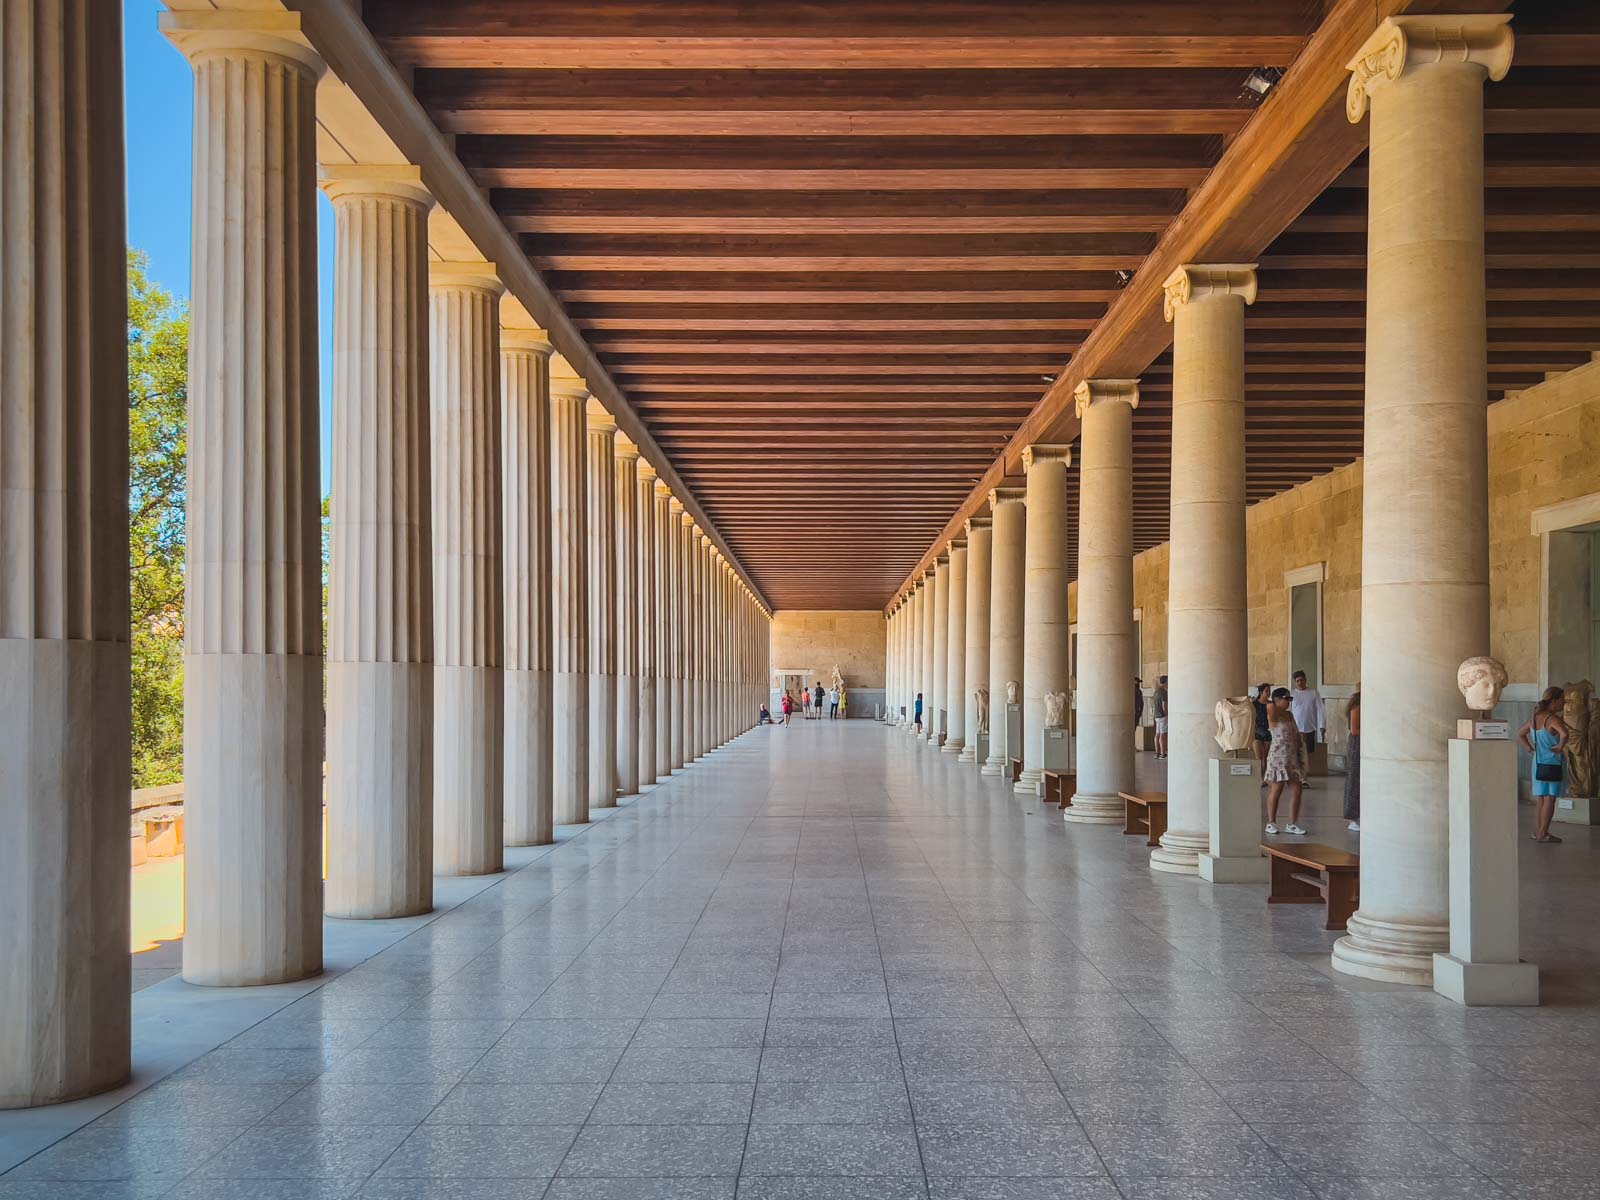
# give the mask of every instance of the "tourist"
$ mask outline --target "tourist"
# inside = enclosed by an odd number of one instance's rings
[[[915,697],[914,710],[914,724],[920,734],[922,727],[923,697],[922,693],[918,692]]]
[[[842,685],[838,690],[838,713],[840,718],[843,719],[847,716],[847,697],[845,688]]]
[[[1309,687],[1306,672],[1300,669],[1294,673],[1292,681],[1294,690],[1291,700],[1292,710],[1297,727],[1303,737],[1307,756],[1315,750],[1320,734],[1325,740],[1326,714],[1325,702],[1317,690]]]
[[[773,724],[769,708],[766,703],[761,703],[759,711],[759,724],[764,725]]]
[[[793,706],[793,702],[789,691],[785,689],[781,702],[781,708],[783,719],[783,724],[787,726],[790,722]]]
[[[1152,698],[1155,727],[1155,758],[1160,759],[1168,758],[1168,706],[1167,675],[1160,675]]]
[[[1347,713],[1349,735],[1346,759],[1346,772],[1343,813],[1348,822],[1348,830],[1360,832],[1360,708],[1361,698],[1358,684],[1356,690],[1350,698]]]
[[[819,679],[815,686],[814,692],[815,714],[818,719],[822,719],[825,694],[824,686]]]
[[[1281,687],[1272,691],[1268,714],[1271,739],[1265,775],[1268,784],[1266,833],[1273,836],[1279,832],[1276,822],[1279,800],[1285,785],[1289,787],[1291,804],[1290,821],[1285,830],[1290,835],[1303,835],[1306,831],[1298,824],[1302,802],[1303,783],[1306,777],[1306,747],[1291,708],[1291,691]]]
[[[839,714],[840,692],[838,688],[834,687],[830,687],[827,692],[827,696],[829,707],[829,720],[837,719]]]
[[[1563,689],[1553,686],[1547,688],[1532,717],[1519,730],[1518,740],[1533,757],[1532,793],[1536,803],[1534,841],[1542,843],[1559,843],[1563,840],[1549,832],[1555,808],[1556,799],[1561,793],[1564,782],[1564,761],[1562,752],[1568,739],[1568,731],[1560,714],[1564,698]]]
[[[1138,677],[1134,678],[1134,712],[1136,729],[1141,726],[1144,709],[1144,699],[1142,687],[1142,680]]]
[[[1252,703],[1255,710],[1255,746],[1262,775],[1261,782],[1262,787],[1266,785],[1265,772],[1269,744],[1271,739],[1268,712],[1270,702],[1271,684],[1263,681],[1257,686]]]

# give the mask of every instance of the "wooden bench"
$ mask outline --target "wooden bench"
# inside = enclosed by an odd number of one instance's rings
[[[1019,781],[1023,770],[1023,760],[1018,757],[1013,757],[1009,759],[1009,781],[1014,784]]]
[[[1326,903],[1325,930],[1345,931],[1348,919],[1359,907],[1359,854],[1316,843],[1261,842],[1260,850],[1269,857],[1271,870],[1269,904]]]
[[[1071,797],[1075,791],[1075,772],[1049,769],[1043,769],[1041,773],[1042,781],[1042,802],[1052,804],[1060,804],[1068,808]]]
[[[1155,791],[1119,792],[1119,796],[1124,802],[1125,834],[1147,834],[1147,845],[1154,847],[1160,844],[1160,838],[1167,828],[1167,793]]]

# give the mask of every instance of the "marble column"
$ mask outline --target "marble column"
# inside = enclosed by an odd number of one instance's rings
[[[554,715],[551,440],[550,358],[553,348],[541,329],[501,328],[501,363],[505,621],[505,704],[504,841],[507,845],[542,845],[554,841]]]
[[[949,587],[949,554],[947,550],[936,558],[933,576],[932,669],[931,673],[932,689],[926,701],[935,718],[929,722],[928,744],[938,747],[941,733],[946,729],[946,717],[942,714],[945,703],[948,643]]]
[[[961,754],[967,734],[965,691],[968,549],[965,540],[958,539],[950,542],[947,608],[944,703],[946,714],[946,738],[941,748],[944,753]]]
[[[1344,973],[1393,982],[1431,985],[1433,953],[1448,950],[1448,740],[1466,711],[1455,684],[1458,663],[1490,647],[1483,142],[1483,82],[1505,76],[1513,54],[1508,15],[1399,17],[1383,22],[1353,61],[1347,112],[1355,122],[1371,107],[1368,199],[1367,328],[1362,549],[1362,789],[1377,800],[1363,812],[1361,906],[1333,951],[1333,966]]]
[[[1168,656],[1169,694],[1168,829],[1150,858],[1154,870],[1198,874],[1198,856],[1209,848],[1209,760],[1216,755],[1214,707],[1220,698],[1245,696],[1247,685],[1248,598],[1246,555],[1244,308],[1256,298],[1254,264],[1188,264],[1175,271],[1165,284],[1164,314],[1174,325]]]
[[[59,1103],[113,1088],[129,1076],[130,1000],[128,845],[130,770],[127,315],[121,8],[81,0],[3,0],[4,101],[0,105],[0,347],[0,564],[0,688],[12,717],[0,723],[0,811],[7,816],[0,844],[0,963],[0,1109]]]
[[[699,597],[697,626],[699,679],[699,702],[698,743],[702,756],[715,747],[714,728],[713,661],[713,619],[715,590],[713,550],[709,535],[700,530],[697,556]]]
[[[918,698],[922,698],[926,708],[926,698],[923,694],[927,690],[925,649],[927,642],[925,634],[928,612],[928,591],[926,578],[918,578],[915,583],[911,596],[912,604],[911,697],[908,707],[908,728],[914,736],[918,735],[921,727],[914,723]]]
[[[926,744],[934,741],[937,727],[936,709],[942,701],[937,676],[936,648],[942,644],[938,627],[938,601],[937,564],[927,570],[924,576],[921,660],[923,664],[923,681],[921,687],[924,703],[924,723],[921,740]]]
[[[185,677],[186,896],[183,974],[188,983],[231,986],[288,982],[319,973],[322,965],[322,831],[323,683],[316,256],[315,91],[323,66],[292,20],[268,28],[251,13],[162,13],[162,28],[191,62],[194,72],[192,311],[189,354]],[[121,254],[122,246],[106,244],[97,253]]]
[[[671,693],[670,757],[673,772],[681,771],[686,763],[685,755],[687,712],[687,691],[685,686],[684,669],[687,648],[685,590],[686,582],[684,556],[686,541],[684,522],[686,518],[681,502],[676,496],[669,499],[669,525],[665,533],[670,571],[671,617],[670,627]]]
[[[671,561],[671,535],[672,531],[671,494],[669,486],[658,479],[653,488],[654,519],[653,523],[655,599],[651,614],[655,629],[656,718],[656,755],[655,774],[658,780],[669,778],[673,771],[672,738],[675,699],[673,691],[673,579]]]
[[[1024,768],[1014,790],[1023,794],[1039,794],[1042,784],[1046,695],[1070,689],[1068,582],[1069,483],[1068,472],[1072,459],[1071,446],[1034,444],[1024,448],[1023,460],[1027,481],[1024,587],[1022,753]]]
[[[641,787],[656,783],[658,774],[657,630],[658,598],[656,575],[656,501],[657,471],[647,462],[640,460],[637,466],[636,505],[638,516],[637,554],[635,570],[638,584],[637,613],[639,669],[639,733],[637,749],[638,782]]]
[[[589,400],[587,430],[589,584],[589,809],[615,807],[617,799],[617,702],[618,674],[615,499],[616,422],[597,400]]]
[[[338,918],[394,918],[430,911],[433,905],[433,677],[430,479],[427,222],[432,203],[415,166],[345,167],[322,179],[335,211],[337,237],[335,268],[327,692],[327,872],[325,912]]]
[[[589,577],[587,434],[588,390],[583,380],[563,375],[551,378],[551,492],[553,701],[554,735],[552,761],[554,823],[558,825],[587,823],[589,819]]]
[[[1140,397],[1136,379],[1100,379],[1081,382],[1075,392],[1080,423],[1078,575],[1078,686],[1077,791],[1063,819],[1081,823],[1122,823],[1124,806],[1117,793],[1134,787],[1133,692],[1136,667],[1133,613],[1132,531],[1132,415]]]
[[[980,773],[1004,778],[1008,775],[1007,684],[1016,683],[1019,699],[1024,675],[1023,640],[1025,599],[1026,491],[1022,487],[1008,486],[991,489],[992,549],[990,602],[990,754]]]
[[[977,762],[977,738],[980,732],[977,692],[990,687],[990,619],[991,587],[992,519],[985,515],[971,517],[964,523],[968,547],[967,565],[964,661],[964,693],[963,697],[965,738],[958,762]]]
[[[640,707],[639,585],[637,556],[639,552],[638,470],[638,446],[620,437],[616,440],[614,494],[614,574],[616,647],[615,766],[618,791],[623,795],[635,795],[639,792]]]
[[[478,875],[502,870],[504,823],[504,563],[498,302],[504,290],[490,263],[430,263],[430,419],[431,423],[435,674],[434,747],[434,870],[440,875]]]

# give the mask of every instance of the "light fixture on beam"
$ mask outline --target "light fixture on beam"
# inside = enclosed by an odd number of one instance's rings
[[[1240,94],[1241,98],[1257,103],[1263,101],[1276,86],[1285,73],[1283,68],[1270,66],[1256,68],[1245,78]]]

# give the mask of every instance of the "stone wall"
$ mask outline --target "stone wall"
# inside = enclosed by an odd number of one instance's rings
[[[811,680],[830,681],[833,666],[837,665],[848,689],[882,690],[886,682],[886,623],[882,611],[824,610],[778,610],[771,621],[771,670],[803,670]]]

